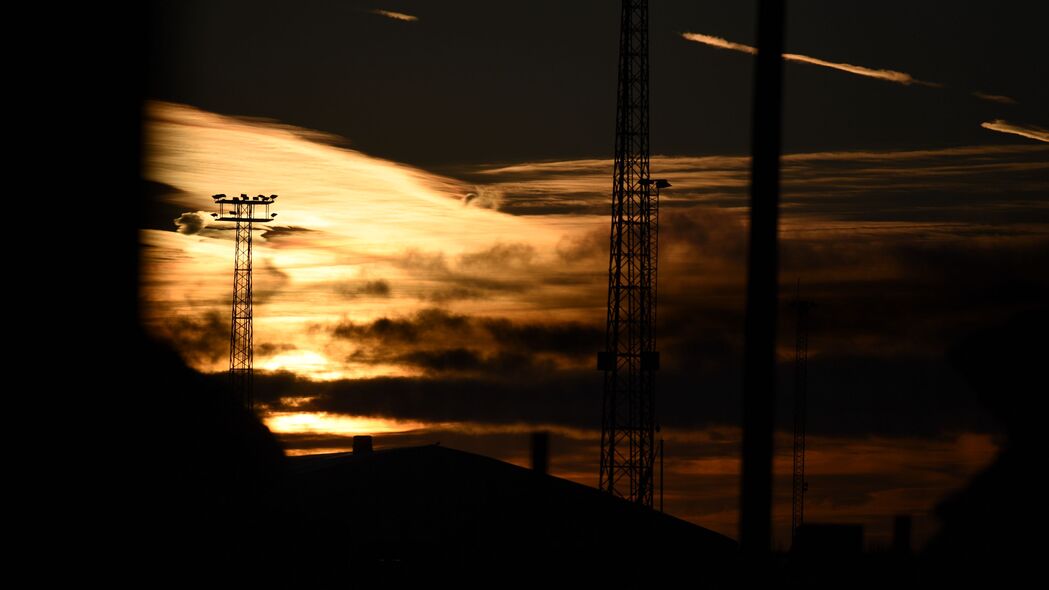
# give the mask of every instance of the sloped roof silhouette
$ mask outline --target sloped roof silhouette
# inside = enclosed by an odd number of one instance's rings
[[[378,450],[360,454],[344,453],[290,457],[283,502],[293,520],[307,526],[303,538],[319,538],[318,529],[337,539],[335,555],[352,555],[356,565],[384,563],[412,569],[424,563],[428,571],[455,570],[481,566],[524,566],[533,573],[543,570],[584,574],[590,570],[605,567],[641,572],[652,566],[664,571],[727,568],[736,557],[735,540],[671,516],[611,496],[596,489],[483,456],[435,445]],[[622,562],[623,551],[608,552],[609,539],[634,540],[639,549],[629,551],[630,559]]]

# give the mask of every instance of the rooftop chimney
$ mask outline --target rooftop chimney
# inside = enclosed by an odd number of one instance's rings
[[[532,468],[536,473],[544,475],[547,474],[549,461],[549,432],[533,432],[531,436]]]
[[[360,455],[372,453],[372,436],[368,435],[359,435],[353,437],[353,455]]]
[[[894,521],[893,534],[893,551],[901,555],[908,555],[911,553],[912,517],[906,514],[895,515]]]

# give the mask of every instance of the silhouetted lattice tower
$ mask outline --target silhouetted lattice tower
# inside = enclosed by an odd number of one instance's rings
[[[601,454],[599,488],[651,508],[654,496],[655,433],[654,402],[655,371],[659,368],[659,355],[655,348],[657,246],[658,242],[658,189],[670,186],[667,181],[650,179],[649,156],[647,0],[623,0],[620,39],[615,157],[613,176],[607,319],[605,350],[598,354],[598,369],[604,371]]]
[[[808,315],[813,302],[800,300],[800,281],[794,303],[796,311],[795,381],[793,460],[792,505],[792,525],[791,532],[792,544],[797,538],[797,533],[804,520],[804,495],[808,487],[805,477],[805,465],[807,394]]]
[[[229,373],[233,399],[238,400],[249,410],[253,410],[252,380],[253,376],[252,260],[252,224],[270,222],[277,215],[269,210],[277,195],[249,197],[245,194],[227,198],[224,193],[212,196],[221,209],[212,215],[216,220],[236,223],[235,253],[231,327]],[[256,207],[265,207],[265,213],[256,218]]]

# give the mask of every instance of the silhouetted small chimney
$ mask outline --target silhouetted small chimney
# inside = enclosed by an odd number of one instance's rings
[[[372,436],[368,435],[359,435],[353,437],[353,455],[369,454],[373,451],[372,443]]]
[[[549,460],[549,433],[545,432],[535,432],[531,434],[532,466],[533,471],[539,474],[547,475]]]
[[[909,515],[896,515],[894,519],[893,540],[893,552],[902,555],[910,554],[911,550],[912,522],[912,517]]]

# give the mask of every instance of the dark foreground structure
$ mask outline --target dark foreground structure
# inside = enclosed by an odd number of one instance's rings
[[[737,587],[746,578],[735,542],[704,529],[590,488],[492,459],[435,445],[294,458],[286,457],[269,431],[243,408],[231,402],[224,378],[207,377],[187,368],[172,350],[141,338],[141,371],[164,376],[144,399],[140,453],[128,455],[122,472],[128,476],[113,499],[128,522],[127,550],[106,553],[102,562],[139,581],[200,582],[204,580],[296,587],[356,586],[368,579],[492,583],[576,579],[592,584],[610,580],[614,588],[644,577],[650,587],[684,572],[704,587]],[[923,551],[914,554],[905,543],[885,555],[859,554],[858,543],[824,542],[829,535],[821,534],[800,553],[784,557],[770,574],[790,587],[904,587],[1022,579],[1037,565],[1037,547],[1016,534],[1016,525],[1035,514],[1035,488],[1025,484],[1035,460],[1036,415],[1021,404],[1047,352],[1043,335],[1049,331],[1049,314],[1038,312],[1017,317],[995,332],[966,339],[952,356],[1008,431],[1007,445],[994,463],[936,509],[942,528]],[[614,529],[649,539],[651,550],[625,561],[599,549]],[[181,400],[157,409],[148,400]],[[996,375],[1008,376],[1001,387]]]
[[[132,518],[133,551],[120,559],[152,580],[199,582],[203,580],[297,587],[351,587],[368,580],[497,584],[573,579],[590,583],[669,579],[673,576],[703,572],[706,587],[721,587],[725,577],[736,573],[737,543],[720,534],[592,488],[497,460],[436,445],[373,450],[364,445],[355,453],[286,457],[272,434],[246,409],[232,401],[224,379],[202,375],[186,367],[171,349],[144,340],[142,370],[167,377],[156,388],[153,399],[180,399],[182,403],[156,414],[144,439],[150,452],[128,466],[133,503],[125,508]],[[647,541],[645,549],[624,560],[608,552],[604,541],[624,532]]]
[[[352,571],[394,575],[423,574],[452,579],[486,571],[517,572],[514,576],[552,576],[609,577],[643,572],[684,573],[691,571],[726,572],[736,557],[735,541],[703,528],[592,488],[482,456],[434,445],[416,447],[288,458],[286,482],[280,494],[287,508],[285,518],[300,528],[296,559],[322,564],[314,570],[325,578]],[[629,562],[615,562],[594,548],[605,546],[602,541],[625,531],[635,538],[647,538],[646,551],[634,554]]]

